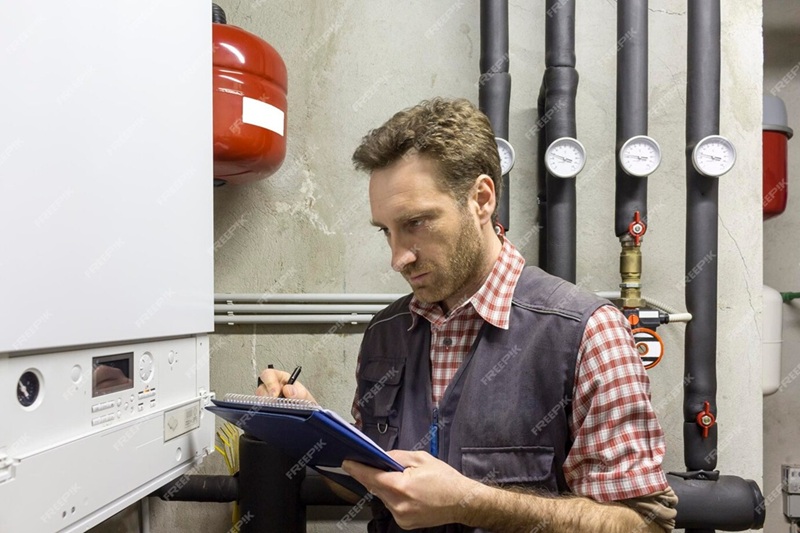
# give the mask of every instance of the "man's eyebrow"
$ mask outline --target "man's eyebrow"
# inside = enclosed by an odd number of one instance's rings
[[[431,218],[441,213],[441,209],[437,208],[425,209],[427,210],[409,212],[398,215],[394,220],[397,224],[404,224],[411,220],[421,218]],[[371,219],[370,224],[376,227],[384,227],[384,224]]]

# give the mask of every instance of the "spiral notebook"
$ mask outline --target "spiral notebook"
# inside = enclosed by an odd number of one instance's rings
[[[340,469],[342,461],[346,459],[363,463],[387,471],[402,471],[403,467],[367,436],[332,410],[326,409],[310,401],[239,394],[227,394],[222,400],[212,399],[213,405],[205,408],[241,428],[245,432],[277,447],[298,463],[292,468],[300,469],[308,466],[356,492],[364,492],[362,487]]]

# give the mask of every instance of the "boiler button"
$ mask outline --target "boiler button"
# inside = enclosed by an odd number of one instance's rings
[[[156,404],[156,400],[154,399],[153,398],[150,402],[150,407],[153,408],[154,408]]]
[[[139,374],[142,381],[147,382],[152,378],[154,368],[154,364],[152,356],[149,352],[144,352],[140,358],[139,363]]]
[[[121,411],[117,411],[117,418],[121,418]]]
[[[77,384],[80,381],[81,377],[81,369],[80,365],[74,365],[71,371],[71,372],[70,376],[72,381]]]
[[[139,404],[138,405],[138,411],[142,412],[144,408],[144,404],[142,403],[141,403]]]
[[[122,403],[122,400],[118,398],[116,402],[117,407],[120,407]]]
[[[170,350],[168,354],[168,360],[169,364],[173,364],[175,361],[175,352],[171,350]]]

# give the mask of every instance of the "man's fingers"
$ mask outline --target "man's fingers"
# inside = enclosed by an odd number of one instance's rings
[[[280,394],[282,385],[287,382],[290,375],[288,372],[272,369],[266,369],[261,372],[259,377],[261,381],[256,390],[256,395],[276,397]]]
[[[420,466],[426,462],[428,458],[432,458],[432,456],[426,452],[422,451],[392,450],[387,452],[392,458],[403,466],[410,467]]]

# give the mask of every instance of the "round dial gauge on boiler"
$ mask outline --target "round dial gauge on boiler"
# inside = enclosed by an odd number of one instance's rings
[[[713,177],[719,177],[731,170],[736,160],[736,150],[732,143],[724,137],[717,135],[711,135],[700,140],[695,146],[692,153],[692,162],[695,169],[700,173],[706,176]]]
[[[563,137],[553,141],[546,150],[544,157],[545,165],[548,172],[557,177],[562,178],[573,178],[583,169],[586,159],[586,154],[583,145],[576,139],[569,137]]]
[[[22,374],[17,383],[17,401],[24,407],[29,408],[34,405],[39,398],[41,389],[41,383],[39,377],[36,372],[29,370]]]
[[[627,174],[637,177],[644,177],[649,175],[657,169],[661,161],[661,153],[659,145],[655,140],[648,136],[642,135],[632,137],[625,142],[621,148],[619,153],[620,163],[622,168]]]
[[[511,144],[506,140],[496,136],[496,141],[499,154],[500,157],[501,173],[503,175],[507,174],[513,167],[515,160],[515,152]]]

